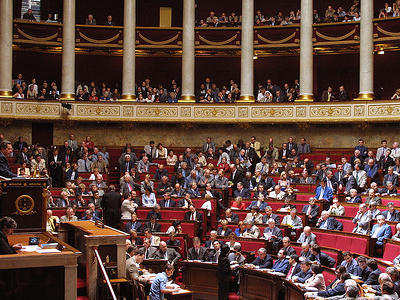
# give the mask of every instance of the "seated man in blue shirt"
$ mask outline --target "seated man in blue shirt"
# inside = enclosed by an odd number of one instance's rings
[[[164,272],[160,273],[157,274],[152,284],[151,285],[149,296],[149,300],[163,300],[164,298],[164,294],[169,294],[175,292],[179,290],[179,288],[175,288],[167,285],[168,278],[171,277],[174,272],[174,266],[172,265],[167,264],[164,268]]]
[[[277,255],[278,257],[278,258],[275,262],[272,268],[273,271],[282,273],[286,275],[288,275],[287,274],[289,267],[289,262],[287,258],[286,260],[287,251],[283,249],[280,249]]]
[[[347,272],[352,275],[360,276],[362,271],[357,261],[353,258],[352,254],[348,251],[345,251],[343,252],[343,256],[344,260],[340,263],[342,264],[340,265],[345,267]]]

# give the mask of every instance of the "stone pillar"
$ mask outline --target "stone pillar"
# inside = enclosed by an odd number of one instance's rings
[[[12,50],[13,36],[13,0],[0,0],[0,10],[2,13],[0,20],[0,66],[0,97],[12,97],[12,56],[13,48]]]
[[[373,0],[361,0],[361,10],[360,33],[360,50],[359,91],[359,96],[355,100],[374,100],[374,53],[373,30],[373,15],[374,7]]]
[[[63,0],[63,25],[62,48],[62,66],[61,89],[61,100],[75,100],[75,5],[76,7],[75,0]]]
[[[313,0],[301,0],[301,10],[300,33],[300,91],[299,98],[295,101],[314,101],[313,86],[313,30],[312,26],[313,22]]]
[[[195,0],[183,0],[183,24],[182,47],[182,87],[181,85],[182,93],[179,102],[195,102],[195,29],[194,31],[195,23]]]
[[[124,5],[124,19],[123,42],[123,61],[122,88],[122,100],[136,100],[135,91],[135,57],[136,35],[136,0],[125,0]]]
[[[254,63],[253,59],[254,53],[254,0],[242,0],[242,20],[241,43],[241,82],[240,86],[241,94],[239,102],[254,101]]]

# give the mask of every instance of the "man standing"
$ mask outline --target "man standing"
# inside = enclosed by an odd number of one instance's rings
[[[109,188],[109,192],[104,194],[104,195],[101,201],[101,206],[103,207],[105,224],[109,226],[114,228],[118,228],[118,224],[120,219],[120,214],[119,210],[121,201],[120,202],[121,197],[119,193],[115,192],[115,186],[110,184]]]
[[[10,168],[8,162],[8,158],[13,150],[11,142],[7,141],[2,141],[0,144],[0,176],[7,178],[17,177],[17,174],[13,173]]]

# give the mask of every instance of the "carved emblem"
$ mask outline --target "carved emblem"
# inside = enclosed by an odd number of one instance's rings
[[[28,195],[22,195],[18,197],[15,202],[15,206],[17,211],[12,214],[21,215],[29,215],[37,213],[37,212],[33,210],[35,206],[35,202],[34,202],[33,198]]]

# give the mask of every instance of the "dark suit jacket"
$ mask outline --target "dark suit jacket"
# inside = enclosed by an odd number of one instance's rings
[[[283,149],[281,149],[280,151],[279,149],[279,154],[278,158],[281,159],[282,159],[283,156],[284,158],[283,151]],[[290,153],[290,152],[287,147],[286,152],[286,156],[285,157],[288,158]]]
[[[157,195],[163,195],[167,192],[172,192],[172,186],[170,182],[167,182],[165,185],[163,182],[159,182],[157,188]],[[163,191],[161,191],[159,190],[163,189]]]
[[[79,174],[77,170],[76,169],[74,178],[71,178],[73,171],[71,167],[67,172],[66,175],[66,180],[76,180],[79,176]]]
[[[197,211],[195,213],[196,219],[198,222],[198,223],[202,224],[203,222],[203,214]],[[184,216],[184,220],[190,220],[191,214],[191,212],[189,211],[187,212],[186,212]]]
[[[336,218],[330,217],[324,222],[327,222],[327,230],[335,230],[342,231],[343,229],[343,224],[335,219]],[[319,228],[321,226],[320,224]]]
[[[268,253],[265,258],[262,260],[258,257],[250,264],[252,264],[261,268],[266,268],[271,269],[273,265],[273,261],[271,256]]]
[[[156,222],[154,225],[154,229],[153,232],[161,232],[161,226],[160,224]],[[149,221],[145,223],[144,226],[143,231],[147,229],[147,228],[150,229],[151,229],[152,226],[150,221]]]
[[[142,223],[138,222],[135,222],[135,224],[131,223],[133,222],[129,222],[125,225],[124,229],[124,233],[125,232],[129,234],[131,229],[136,229],[136,231],[140,233],[141,231],[142,233]]]
[[[115,22],[113,21],[112,20],[110,25],[108,21],[106,21],[102,24],[105,26],[115,26]]]
[[[30,157],[29,153],[27,153],[25,154],[26,158],[26,161],[24,161],[23,157],[22,152],[19,152],[16,157],[16,162],[17,164],[21,164],[21,163],[25,162],[29,163],[29,159]]]
[[[208,253],[206,248],[201,246],[199,249],[199,254],[196,258],[195,249],[194,247],[193,247],[188,250],[188,260],[197,260],[208,261]]]
[[[28,148],[28,144],[24,141],[23,143],[22,141],[22,146],[20,146],[20,142],[18,141],[16,141],[13,145],[13,149],[16,150],[21,150],[23,146],[24,147]]]
[[[296,143],[295,143],[287,143],[287,148],[289,151],[290,153],[291,149],[296,149],[297,152],[298,148]]]
[[[231,275],[230,262],[227,256],[219,256],[218,260],[217,277],[219,282],[229,282],[231,278]]]
[[[338,171],[334,174],[334,178],[335,178],[337,183],[339,184],[343,184],[343,178],[345,174],[346,173],[342,172],[341,171],[340,180],[339,182],[339,174],[340,172]]]
[[[240,170],[236,170],[235,176],[233,178],[233,172],[231,175],[229,179],[229,180],[233,182],[233,184],[237,185],[237,183],[242,181],[243,179],[243,174]]]
[[[395,165],[394,160],[389,156],[386,160],[384,156],[382,156],[379,161],[379,168],[381,168],[385,174],[386,174],[389,167]]]
[[[326,290],[327,291],[320,291],[318,292],[318,296],[325,298],[334,296],[338,295],[342,295],[345,294],[346,290],[345,289],[345,283],[343,282],[338,284],[337,284],[335,288]]]
[[[224,236],[229,236],[232,232],[233,231],[229,228],[227,228],[225,232]],[[222,229],[223,231],[222,227],[220,227],[217,229],[217,233],[219,236],[222,235]]]
[[[264,215],[262,221],[264,222],[262,223],[267,223],[268,219],[270,218],[274,219],[274,220],[276,224],[280,224],[281,223],[280,221],[280,217],[277,215],[272,213],[269,218],[267,215]]]
[[[176,201],[172,199],[169,200],[170,204],[169,202],[169,207],[176,207]],[[160,201],[159,204],[162,208],[167,207],[165,206],[166,204],[166,200],[164,199]]]
[[[0,151],[0,176],[2,176],[8,178],[17,177],[17,175],[15,173],[11,172],[11,170],[9,166],[8,160]]]
[[[336,262],[333,258],[326,254],[322,252],[321,252],[319,256],[320,262],[321,265],[326,267],[333,268]],[[311,260],[314,261],[316,260],[315,256],[313,256]]]
[[[271,189],[269,188],[274,188],[276,184],[275,183],[271,177],[268,177],[264,180],[265,190]]]
[[[247,178],[244,178],[243,180],[243,184],[244,188],[249,189],[250,189],[250,180],[253,187],[254,189],[257,185],[256,180],[254,177],[251,177],[249,181]]]
[[[297,280],[298,282],[303,283],[308,279],[312,277],[312,272],[310,268],[307,272],[304,272],[300,270],[299,272],[294,274],[293,276],[297,276],[298,277]]]
[[[400,212],[396,210],[395,210],[393,214],[392,213],[390,220],[388,221],[393,221],[400,222]],[[381,216],[382,214],[385,218],[386,219],[388,215],[388,210],[381,212]]]
[[[239,217],[236,213],[232,213],[231,220],[230,222],[233,222],[238,223],[240,221]]]
[[[312,217],[312,221],[315,222],[319,214],[319,207],[317,205],[313,205],[315,206],[311,208],[311,212],[310,213]],[[308,210],[310,206],[309,204],[307,205],[305,205],[302,210],[302,213],[307,213]]]
[[[350,99],[348,94],[347,91],[343,90],[345,91],[340,92],[338,97],[337,101],[349,101]]]
[[[369,285],[379,285],[379,280],[378,282],[379,275],[383,272],[378,268],[375,270],[371,271],[369,275],[367,280],[364,283],[364,284]]]
[[[249,190],[245,188],[244,187],[241,191],[237,190],[235,190],[234,195],[235,198],[239,196],[243,198],[243,199],[246,198],[250,198],[251,195]]]
[[[167,253],[166,251],[168,263],[172,264],[176,264],[178,263],[181,256],[175,249],[171,248],[167,248]],[[162,259],[164,258],[164,254],[160,251],[162,250],[157,250],[154,255],[154,258],[157,259]]]
[[[252,163],[255,162],[258,157],[257,153],[256,153],[254,148],[251,147],[248,149],[245,148],[246,152],[247,152],[247,156],[248,158]]]
[[[346,202],[351,203],[362,203],[362,200],[360,195],[356,195],[353,199],[352,197],[349,201]]]
[[[120,171],[121,173],[125,173],[127,171],[129,172],[132,168],[135,168],[135,165],[133,161],[131,161],[133,160],[129,161],[129,165],[128,169],[130,170],[127,170],[126,164],[127,166],[127,162],[125,161],[123,162],[120,167]]]
[[[158,168],[155,173],[154,178],[156,180],[161,180],[163,176],[167,176],[168,178],[168,171],[165,169],[164,168],[162,172],[158,171],[160,170]]]
[[[216,240],[207,240],[205,243],[205,248],[206,248],[210,249],[212,245],[212,243]],[[222,240],[218,240],[220,243],[222,248],[222,245],[224,245],[224,242]]]
[[[393,184],[393,186],[398,186],[398,175],[393,173],[391,176],[392,176],[391,180]],[[387,175],[384,175],[383,184],[384,185],[386,186],[387,185],[387,181],[389,181],[389,174],[385,174]]]
[[[3,231],[0,230],[0,255],[7,254],[15,254],[16,252],[9,244],[7,237],[3,232]]]

